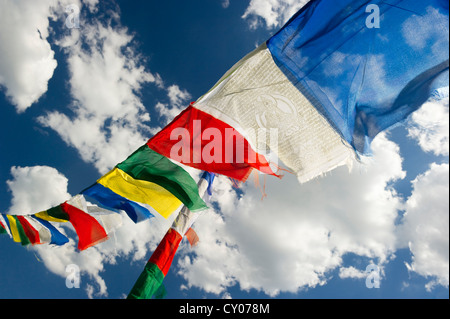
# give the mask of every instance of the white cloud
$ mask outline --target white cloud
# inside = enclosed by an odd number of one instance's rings
[[[98,6],[99,0],[83,0],[83,3],[88,7],[91,12],[97,12],[98,8]]]
[[[0,55],[0,87],[4,87],[6,95],[16,107],[18,112],[23,112],[40,98],[47,90],[48,82],[57,66],[57,62],[54,57],[54,53],[47,39],[49,35],[49,19],[52,15],[50,6],[56,6],[57,0],[44,0],[40,1],[26,0],[0,0],[0,7]]]
[[[399,229],[399,245],[408,246],[413,254],[413,260],[411,264],[407,264],[408,269],[430,279],[427,288],[429,289],[438,284],[448,287],[449,283],[449,164],[432,164],[429,170],[425,173],[417,177],[413,182],[414,189],[411,196],[406,203],[406,213],[404,217],[403,223]]]
[[[409,136],[417,140],[421,148],[426,152],[432,152],[436,155],[440,155],[449,156],[449,98],[447,97],[440,101],[431,101],[426,103],[417,111],[412,114],[408,128]]]
[[[0,7],[0,49],[0,87],[19,112],[23,112],[39,100],[48,91],[48,83],[52,77],[58,64],[55,58],[55,54],[48,39],[51,32],[50,21],[60,20],[62,25],[68,16],[68,12],[64,11],[69,4],[81,8],[85,5],[91,12],[95,12],[99,0],[84,0],[82,5],[81,0],[0,0]]]
[[[212,293],[221,294],[238,282],[242,290],[256,289],[274,297],[281,291],[296,292],[301,289],[325,284],[328,279],[327,274],[332,270],[342,266],[342,256],[348,252],[374,259],[381,265],[387,262],[395,250],[395,221],[402,202],[388,183],[405,177],[397,145],[381,134],[374,142],[374,158],[350,173],[343,167],[323,178],[301,185],[291,176],[287,176],[282,180],[268,179],[267,190],[269,197],[261,201],[261,195],[256,189],[245,187],[245,196],[237,196],[227,181],[219,178],[213,198],[219,204],[221,213],[215,212],[202,216],[196,223],[196,230],[201,239],[193,254],[186,254],[179,262],[179,272],[187,281],[189,287],[195,286]]]
[[[188,106],[192,97],[190,93],[186,90],[182,90],[178,85],[175,84],[170,86],[166,89],[167,93],[170,103],[164,103],[158,102],[155,107],[155,109],[164,120],[161,124],[164,126],[174,119],[178,115]],[[153,133],[157,133],[162,127],[157,127],[159,128],[155,128]]]
[[[155,133],[159,128],[149,127],[150,116],[141,100],[140,92],[145,84],[152,83],[159,89],[166,90],[170,104],[157,103],[155,109],[168,121],[172,119],[186,106],[191,95],[176,84],[165,88],[161,77],[145,69],[145,59],[134,46],[133,37],[125,27],[121,27],[119,14],[113,13],[108,22],[82,20],[82,30],[72,29],[70,33],[55,42],[67,53],[70,76],[69,82],[73,102],[70,108],[73,116],[57,111],[38,117],[38,121],[43,125],[56,131],[65,142],[76,149],[84,161],[94,164],[100,173],[105,173],[135,150],[146,142],[150,135]],[[88,3],[90,11],[95,10],[96,0]]]
[[[168,93],[168,96],[172,105],[178,107],[182,106],[182,104],[189,100],[192,96],[185,90],[181,90],[179,86],[177,85],[172,85],[167,89]]]
[[[270,29],[276,28],[282,26],[290,18],[302,7],[310,0],[300,0],[302,1],[294,0],[251,0],[251,1],[244,14],[241,18],[245,19],[249,19],[250,26],[253,30],[261,25],[261,19],[265,22],[267,28]]]
[[[348,267],[344,267],[340,268],[339,273],[339,277],[342,279],[352,278],[355,279],[362,279],[366,278],[368,274],[367,273],[366,271],[359,270],[352,266]]]
[[[6,182],[12,194],[12,202],[8,213],[23,215],[33,214],[60,204],[71,197],[67,192],[68,179],[52,167],[44,166],[36,166],[32,167],[11,167],[11,174],[13,179]]]
[[[126,28],[106,26],[97,21],[89,24],[85,21],[82,33],[74,29],[71,35],[58,42],[66,50],[70,72],[70,89],[74,101],[71,107],[74,117],[58,112],[53,112],[39,118],[40,123],[55,130],[67,144],[76,148],[79,152],[84,161],[94,164],[100,172],[104,173],[119,162],[124,159],[147,140],[149,132],[148,123],[150,117],[140,99],[139,92],[146,83],[154,83],[158,85],[160,78],[147,71],[142,64],[142,58],[135,50],[132,43],[133,39]]]

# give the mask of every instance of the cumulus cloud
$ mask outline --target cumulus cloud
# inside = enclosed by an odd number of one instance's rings
[[[98,8],[98,6],[99,0],[83,0],[83,3],[88,7],[91,12],[97,12]]]
[[[215,199],[220,210],[207,214],[197,221],[196,230],[201,239],[194,254],[186,254],[179,262],[179,274],[185,278],[189,287],[194,286],[215,294],[222,294],[230,287],[238,283],[243,290],[257,289],[273,297],[283,291],[292,292],[325,284],[329,272],[342,266],[342,256],[349,252],[375,260],[381,265],[389,260],[395,250],[395,221],[402,202],[390,185],[391,182],[405,177],[398,146],[381,134],[374,142],[374,158],[350,173],[343,167],[325,177],[300,186],[293,176],[287,176],[282,180],[268,179],[267,190],[269,197],[261,201],[257,190],[246,186],[244,196],[237,195],[226,180],[219,180],[215,187]]]
[[[427,285],[427,289],[431,289],[436,285],[442,285],[448,287],[449,283],[449,164],[432,164],[428,171],[423,174],[418,176],[413,182],[413,191],[411,196],[406,203],[406,212],[401,226],[399,229],[399,244],[405,246],[409,247],[413,255],[412,263],[407,264],[408,269],[425,277],[430,280]]]
[[[424,104],[419,110],[412,114],[408,128],[409,136],[412,138],[416,139],[422,149],[426,152],[431,152],[437,155],[449,156],[449,99],[448,96],[440,101],[431,101]]]
[[[292,16],[310,0],[300,0],[302,1],[294,0],[251,0],[251,1],[244,14],[241,18],[248,19],[252,29],[255,29],[261,25],[263,21],[268,29],[276,28],[281,26]]]
[[[33,167],[12,167],[11,170],[12,179],[6,182],[12,194],[12,204],[8,213],[23,215],[33,214],[60,204],[71,197],[67,192],[68,179],[52,167],[44,166],[35,166]]]
[[[181,88],[177,85],[172,85],[167,89],[168,91],[168,96],[172,105],[177,107],[181,107],[180,106],[191,98],[191,95],[185,90],[179,89]]]
[[[98,21],[94,21],[90,24],[85,21],[82,32],[74,29],[70,35],[60,40],[59,45],[63,47],[68,56],[68,63],[70,71],[70,88],[73,101],[71,108],[73,116],[56,111],[38,118],[40,123],[55,130],[67,144],[77,149],[84,161],[94,164],[100,172],[104,173],[145,142],[149,133],[148,124],[150,117],[140,99],[139,92],[146,83],[159,83],[160,77],[147,71],[142,63],[142,58],[135,49],[132,42],[133,38],[124,27],[111,27],[110,22],[105,25]]]
[[[367,276],[367,272],[354,268],[356,267],[351,266],[349,267],[344,267],[340,268],[339,273],[339,277],[342,279],[352,278],[355,279],[365,279]]]
[[[169,98],[169,103],[165,103],[159,102],[156,104],[155,109],[159,114],[161,118],[162,125],[166,125],[176,117],[183,110],[188,106],[192,97],[188,91],[182,89],[177,85],[175,84],[170,86],[166,89],[168,100]],[[154,129],[153,133],[155,133],[163,127],[158,127]]]
[[[53,16],[51,6],[56,6],[59,2],[55,0],[30,1],[24,0],[1,0],[0,4],[1,8],[0,15],[0,56],[0,87],[4,88],[7,96],[18,112],[23,112],[40,98],[47,90],[48,82],[57,66],[57,62],[54,57],[54,53],[48,41],[49,31],[49,19]]]
[[[55,130],[66,143],[77,150],[84,161],[94,165],[103,174],[147,141],[149,136],[157,132],[159,128],[153,128],[149,125],[150,115],[141,100],[140,92],[145,85],[152,84],[158,89],[166,91],[169,103],[157,103],[155,108],[167,122],[178,114],[190,98],[190,94],[175,84],[165,88],[160,75],[146,70],[144,58],[134,44],[133,36],[120,23],[120,16],[112,12],[111,17],[102,22],[98,20],[91,21],[83,19],[82,31],[75,29],[55,42],[66,52],[70,74],[69,85],[73,101],[69,112],[54,111],[37,118],[42,125]],[[94,11],[98,1],[87,1],[89,10]]]

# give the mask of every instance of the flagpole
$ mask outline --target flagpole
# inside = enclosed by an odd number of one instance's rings
[[[181,210],[169,229],[148,261],[144,269],[137,280],[129,294],[127,299],[151,299],[160,290],[162,283],[170,268],[174,257],[182,239],[190,228],[200,215],[200,212],[191,212],[184,204]],[[214,175],[204,172],[198,183],[199,193],[200,197],[203,197],[213,181]]]

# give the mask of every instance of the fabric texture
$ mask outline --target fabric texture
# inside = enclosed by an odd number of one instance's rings
[[[157,292],[160,288],[163,282],[165,276],[156,264],[148,262],[145,267],[143,272],[140,275],[133,288],[127,297],[127,299],[151,299]]]
[[[233,127],[208,113],[191,106],[189,106],[167,126],[147,142],[150,148],[165,156],[188,166],[201,170],[221,174],[240,181],[245,181],[253,170],[256,169],[267,174],[276,175],[263,155],[257,153],[246,139]]]

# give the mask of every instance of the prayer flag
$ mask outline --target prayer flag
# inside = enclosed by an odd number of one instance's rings
[[[193,230],[191,230],[191,226],[199,216],[200,212],[192,212],[185,205],[167,232],[150,258],[128,296],[128,299],[150,299],[155,296],[162,286],[163,281],[169,270],[172,263],[173,259],[182,240],[186,236],[192,246],[198,241],[198,238]],[[199,193],[202,197],[208,189],[210,190],[214,179],[214,175],[207,172],[204,172],[199,182]]]

